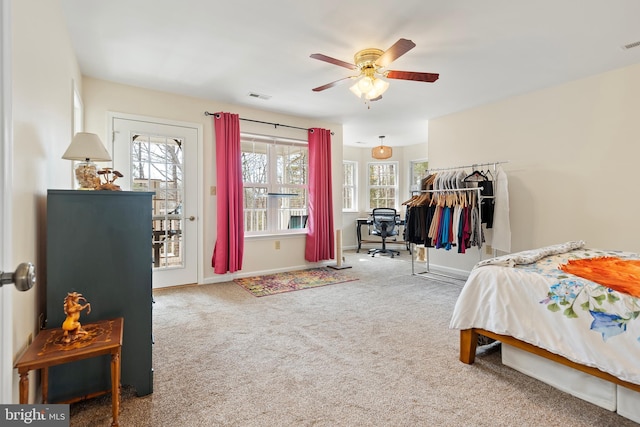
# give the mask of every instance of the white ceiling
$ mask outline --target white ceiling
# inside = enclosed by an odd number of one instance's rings
[[[526,1],[490,0],[399,0],[395,1],[333,0],[314,1],[260,0],[61,0],[82,74],[115,82],[344,124],[344,144],[376,145],[383,134],[387,145],[408,145],[427,142],[427,120],[479,105],[640,62],[640,47],[627,50],[621,46],[640,41],[640,0],[548,0]],[[440,79],[434,83],[392,80],[382,100],[372,103],[370,109],[350,92],[346,83],[318,93],[310,89],[354,74],[350,70],[308,57],[316,52],[351,63],[356,51],[371,47],[386,50],[401,37],[412,40],[417,46],[387,67],[396,70],[440,73]],[[249,97],[249,93],[271,96],[266,100]]]

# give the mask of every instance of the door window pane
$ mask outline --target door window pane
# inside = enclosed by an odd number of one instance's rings
[[[151,191],[155,193],[153,197],[152,224],[153,233],[152,252],[154,268],[184,267],[184,257],[182,249],[182,232],[184,219],[182,209],[184,191],[182,139],[164,136],[139,134],[134,134],[131,138],[131,155],[132,189],[136,191]]]

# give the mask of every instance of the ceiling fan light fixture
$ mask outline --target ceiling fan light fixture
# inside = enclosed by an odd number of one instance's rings
[[[374,77],[364,76],[359,79],[355,84],[350,87],[350,90],[359,98],[363,98],[368,101],[377,98],[383,94],[389,87],[389,83],[384,80]]]
[[[373,84],[375,91],[375,95],[371,96],[370,100],[371,99],[375,98],[382,95],[388,88],[390,84],[386,81],[379,78],[375,78],[377,79],[374,79]]]
[[[359,98],[362,98],[363,94],[358,85],[359,81],[356,82],[356,83],[351,86],[350,87],[350,91]]]
[[[380,136],[380,145],[376,147],[372,148],[371,154],[374,159],[384,160],[389,158],[392,157],[392,147],[383,145],[383,140],[386,136]]]
[[[385,51],[375,48],[368,48],[357,52],[354,56],[354,63],[349,63],[321,54],[312,54],[311,58],[319,60],[353,70],[359,71],[359,75],[345,77],[330,83],[311,89],[315,92],[326,90],[342,82],[355,79],[355,83],[349,88],[357,97],[364,100],[367,105],[372,101],[379,100],[384,92],[388,89],[389,85],[386,81],[376,76],[381,76],[388,79],[417,81],[432,83],[439,79],[439,74],[419,72],[392,70],[387,69],[388,65],[417,46],[410,40],[401,38]]]

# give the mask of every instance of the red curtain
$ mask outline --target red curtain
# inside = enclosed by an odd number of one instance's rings
[[[215,113],[213,117],[215,132],[217,184],[217,235],[212,258],[212,266],[216,275],[241,270],[244,247],[243,194],[239,115],[228,113]]]
[[[309,172],[309,184],[308,231],[306,240],[305,259],[311,262],[315,262],[334,258],[334,235],[332,191],[331,154],[331,132],[325,129],[313,128],[308,130]]]

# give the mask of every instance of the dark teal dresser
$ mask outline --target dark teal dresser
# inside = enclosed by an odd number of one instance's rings
[[[121,384],[133,386],[140,397],[153,392],[152,345],[152,192],[49,190],[47,195],[46,328],[60,327],[64,321],[63,302],[68,292],[80,292],[91,305],[91,313],[82,312],[80,320],[82,324],[118,317],[124,317],[124,330],[121,367]],[[49,402],[68,401],[110,390],[110,358],[105,356],[53,367],[49,371]]]

